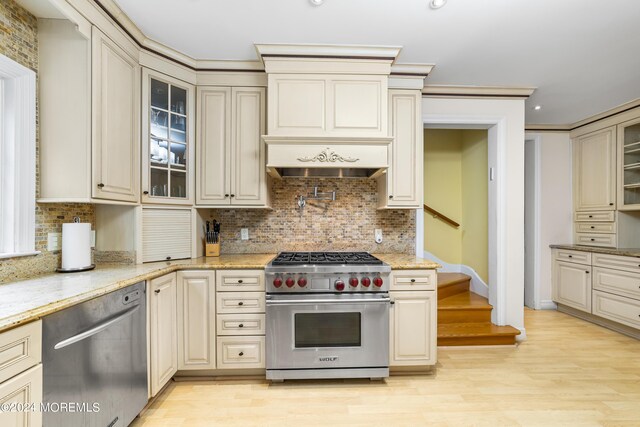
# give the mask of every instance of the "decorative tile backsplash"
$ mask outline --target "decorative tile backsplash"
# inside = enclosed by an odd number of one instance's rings
[[[211,209],[211,218],[221,222],[221,253],[266,253],[295,250],[307,251],[346,250],[357,250],[384,253],[415,253],[416,212],[412,210],[377,210],[377,181],[366,179],[292,178],[273,181],[272,210],[256,209]],[[298,195],[311,196],[315,185],[322,191],[336,191],[336,201],[321,201],[309,200],[303,209],[298,208],[296,201]],[[377,227],[383,230],[383,244],[375,244],[374,231]],[[241,240],[241,228],[249,228],[249,241]]]
[[[62,222],[72,222],[74,216],[79,216],[82,222],[91,222],[95,227],[95,213],[93,205],[87,204],[78,204],[64,203],[62,204],[36,204],[36,236],[35,249],[42,252],[40,255],[6,259],[0,260],[0,283],[12,281],[52,272],[60,265],[61,251],[47,252],[47,237],[49,232],[61,232]],[[37,36],[37,19],[27,11],[12,0],[0,0],[0,53],[25,66],[35,71],[37,76],[38,69]],[[36,188],[39,187],[39,175],[38,160],[36,162]],[[36,144],[36,155],[38,159],[39,129],[37,125]],[[38,121],[38,109],[36,109],[36,120]]]

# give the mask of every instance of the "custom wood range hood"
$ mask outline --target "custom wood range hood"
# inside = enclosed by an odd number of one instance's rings
[[[274,177],[330,176],[339,177],[377,177],[389,167],[391,137],[389,130],[388,86],[391,67],[401,47],[322,45],[256,44],[256,48],[268,74],[268,107],[267,134],[263,136],[267,149],[267,171]]]

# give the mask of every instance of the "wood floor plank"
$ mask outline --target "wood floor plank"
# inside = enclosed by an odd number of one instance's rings
[[[299,381],[271,385],[264,380],[200,381],[172,383],[141,417],[133,422],[133,426],[351,426],[571,426],[640,426],[640,341],[554,311],[535,311],[525,310],[527,340],[512,347],[439,348],[437,369],[434,374],[391,377],[382,382],[363,380]]]

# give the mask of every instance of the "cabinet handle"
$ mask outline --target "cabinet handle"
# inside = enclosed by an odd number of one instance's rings
[[[149,193],[149,191],[143,191],[144,196],[145,195],[148,195]]]
[[[238,326],[239,328],[243,328],[244,325],[243,324],[239,324]]]
[[[98,183],[100,184],[97,184],[98,189],[99,188],[103,188],[105,185],[102,183]]]
[[[393,197],[393,195],[389,195],[389,199],[392,199]]]
[[[411,283],[415,283],[416,280],[415,279],[411,279],[410,281]]]
[[[396,304],[395,303],[395,301],[391,300],[390,303],[392,305]]]
[[[590,241],[592,241],[592,242],[596,240],[593,238],[591,238]]]
[[[585,271],[586,274],[590,274],[590,272],[589,271]]]
[[[243,302],[239,302],[238,304],[239,306],[243,306]]]
[[[572,255],[568,255],[568,258],[572,258],[573,256]]]
[[[229,197],[229,194],[225,194],[224,196],[225,198]]]
[[[593,218],[593,215],[590,215],[587,217],[592,218]]]
[[[171,260],[171,256],[167,256],[166,259],[167,260]]]
[[[233,198],[235,197],[235,194],[231,194],[230,197]]]
[[[595,226],[590,226],[591,229],[595,229]]]
[[[613,206],[615,204],[611,202],[611,203],[608,204],[611,206]]]
[[[155,294],[159,294],[161,290],[159,289],[158,289],[154,291]]]
[[[240,351],[239,356],[243,356],[244,354],[245,353],[241,352]]]
[[[239,284],[242,284],[243,282],[244,281],[240,279],[236,282]]]

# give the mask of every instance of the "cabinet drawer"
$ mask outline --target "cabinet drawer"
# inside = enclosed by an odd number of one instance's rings
[[[217,369],[265,368],[265,336],[234,336],[232,337],[219,337],[217,340]]]
[[[225,314],[217,316],[217,336],[230,335],[265,335],[265,314],[256,314],[240,313],[238,314]]]
[[[575,233],[576,239],[575,237],[576,244],[583,245],[605,247],[616,247],[617,243],[616,234],[607,234],[585,233]]]
[[[640,302],[638,301],[623,297],[609,294],[598,291],[593,291],[593,309],[592,314],[600,316],[631,327],[640,329]]]
[[[7,405],[20,408],[29,408],[33,405],[37,410],[33,411],[27,410],[22,411],[16,410],[4,411],[0,410],[0,426],[5,427],[38,427],[42,426],[42,413],[40,410],[40,405],[43,399],[43,372],[42,363],[0,384],[0,407]]]
[[[592,254],[589,252],[561,249],[556,249],[555,259],[559,261],[563,261],[576,263],[588,265],[591,265]]]
[[[392,271],[391,276],[391,281],[390,290],[394,291],[401,290],[419,291],[422,290],[435,290],[437,286],[437,274],[435,270],[399,270],[397,271]]]
[[[0,333],[0,383],[40,363],[42,359],[42,322],[38,320],[2,333]]]
[[[603,267],[640,273],[640,258],[605,254],[593,253],[593,265],[599,267]]]
[[[218,291],[265,291],[264,278],[264,271],[260,270],[220,270],[216,272],[216,281]]]
[[[616,233],[617,228],[615,222],[576,222],[575,225],[575,231],[579,233]]]
[[[264,292],[218,292],[216,299],[217,303],[216,304],[218,314],[247,313],[265,313],[265,296]]]
[[[615,211],[587,211],[585,212],[575,212],[575,222],[611,222],[615,221]]]
[[[616,294],[640,300],[640,272],[634,273],[623,271],[606,269],[595,267],[593,270],[593,288],[598,290]]]

